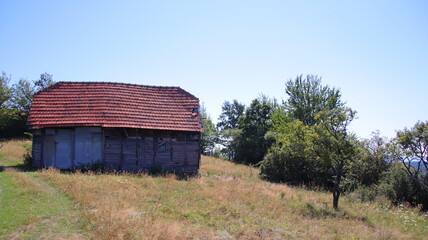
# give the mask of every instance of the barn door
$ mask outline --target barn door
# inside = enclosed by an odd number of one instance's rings
[[[72,166],[71,152],[72,148],[71,141],[72,143],[72,130],[70,129],[58,129],[56,133],[55,140],[55,161],[54,166],[60,169],[64,169],[71,168]]]
[[[46,131],[46,134],[43,139],[43,166],[47,168],[50,167],[54,166],[55,152],[55,146],[54,133],[56,132],[52,132]]]
[[[102,153],[101,147],[102,143],[101,136],[101,128],[89,127],[80,127],[75,129],[75,161],[76,167],[90,166],[94,164],[101,163],[101,151]]]

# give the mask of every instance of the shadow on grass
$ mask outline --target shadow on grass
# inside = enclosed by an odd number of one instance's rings
[[[67,169],[59,169],[61,174],[71,174],[80,173],[90,175],[112,175],[123,176],[142,177],[146,176],[157,177],[162,177],[167,178],[173,175],[177,180],[184,181],[194,178],[200,177],[200,172],[189,172],[167,171],[159,171],[151,169],[146,169],[138,171],[132,171],[118,170],[105,168],[101,166],[93,166],[91,167],[87,167]]]
[[[315,219],[320,219],[331,218],[344,219],[355,220],[363,222],[369,225],[369,226],[373,226],[372,224],[367,217],[363,216],[358,216],[348,212],[348,211],[341,209],[338,210],[328,209],[326,205],[324,208],[320,207],[316,207],[312,204],[311,203],[302,204],[300,208],[300,213],[304,216]]]
[[[19,163],[19,164],[7,166],[0,166],[0,172],[2,172],[7,168],[15,168],[17,171],[22,172],[35,172],[37,169],[24,163]]]
[[[25,163],[21,163],[13,166],[11,166],[17,169],[18,171],[23,172],[34,172],[38,169],[33,167],[32,166]]]

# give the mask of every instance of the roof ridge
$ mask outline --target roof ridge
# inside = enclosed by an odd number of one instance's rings
[[[177,86],[169,86],[151,85],[142,84],[130,83],[123,82],[97,81],[60,81],[56,83],[75,84],[73,83],[80,84],[103,84],[122,85],[134,86],[147,87],[166,88],[178,88],[182,89],[181,87]]]

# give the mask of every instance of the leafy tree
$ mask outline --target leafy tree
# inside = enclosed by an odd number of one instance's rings
[[[351,164],[355,159],[355,136],[349,132],[348,128],[355,116],[356,112],[349,108],[339,108],[329,111],[322,111],[316,114],[316,120],[321,121],[313,126],[315,133],[312,140],[313,144],[312,146],[320,161],[328,165],[332,171],[334,176],[333,181],[333,186],[331,190],[333,195],[333,205],[334,209],[338,209],[339,199],[342,191],[341,188],[341,182]]]
[[[340,196],[342,179],[348,171],[350,164],[355,160],[355,136],[349,132],[348,128],[355,116],[355,111],[347,108],[341,100],[341,95],[340,91],[321,84],[321,78],[313,75],[307,75],[305,79],[301,74],[294,81],[290,80],[286,83],[286,92],[289,97],[282,107],[273,113],[272,118],[273,124],[271,131],[276,132],[276,142],[261,164],[261,173],[264,178],[271,179],[270,173],[277,173],[271,168],[278,167],[282,168],[282,173],[289,176],[283,176],[281,180],[289,181],[293,178],[305,184],[314,184],[324,186],[330,186],[333,194],[333,207],[337,209]],[[324,179],[318,176],[325,176]],[[280,177],[276,174],[275,178]]]
[[[264,137],[270,128],[271,126],[271,114],[276,105],[274,100],[271,100],[262,95],[258,98],[253,100],[249,107],[246,110],[244,115],[239,118],[239,128],[241,131],[239,142],[236,152],[235,161],[240,163],[251,164],[257,164],[264,159],[263,158],[266,153],[268,145]]]
[[[230,160],[235,159],[236,150],[239,144],[239,138],[242,131],[239,128],[239,120],[244,113],[245,109],[245,105],[241,104],[236,99],[231,102],[225,101],[222,106],[222,112],[219,118],[219,121],[217,125],[218,131],[220,132],[219,137],[219,142],[225,147],[221,151],[222,154],[226,156]]]
[[[54,84],[55,82],[52,77],[52,74],[46,73],[46,72],[40,75],[40,79],[34,81],[34,84],[36,88],[36,91],[39,91],[48,87]]]
[[[423,122],[419,121],[410,129],[405,128],[404,130],[397,132],[397,136],[395,140],[397,145],[396,151],[394,156],[404,164],[407,173],[421,186],[428,189],[428,186],[422,182],[418,180],[420,175],[425,173],[428,168],[428,122]]]
[[[381,137],[379,131],[375,131],[377,132],[373,132],[370,139],[365,139],[357,143],[358,145],[356,149],[356,158],[352,165],[350,169],[350,178],[355,179],[357,185],[369,186],[374,184],[378,184],[381,179],[383,174],[391,167],[392,163],[391,157],[389,151],[387,139]],[[355,186],[351,188],[358,187]]]
[[[36,92],[53,84],[54,82],[51,74],[46,73],[40,74],[40,79],[32,81],[25,79],[21,79],[10,87],[9,85],[11,78],[7,76],[5,72],[2,72],[0,79],[0,138],[7,138],[21,136],[26,129],[25,125],[34,95]]]
[[[404,130],[398,131],[396,136],[391,145],[392,157],[403,164],[404,170],[411,179],[414,186],[414,190],[411,195],[410,198],[414,200],[414,204],[418,203],[423,204],[424,208],[428,208],[428,122],[419,121],[410,129],[405,128]]]
[[[421,204],[422,206],[422,210],[428,210],[428,192],[419,186],[415,180],[406,172],[404,165],[400,162],[395,162],[388,171],[382,178],[379,185],[379,192],[385,195],[395,204],[406,203],[414,205]],[[424,177],[426,182],[428,176],[425,175]]]
[[[240,143],[240,136],[242,132],[242,130],[237,128],[230,128],[228,129],[224,129],[221,133],[219,140],[219,141],[224,147],[225,148],[221,149],[221,154],[226,157],[230,160],[234,160],[236,155],[236,152]]]
[[[11,105],[13,109],[17,110],[17,117],[22,119],[26,119],[28,115],[34,95],[35,91],[36,92],[35,88],[31,82],[25,79],[20,79],[18,83],[13,85],[12,89],[13,95],[12,99],[11,100]]]
[[[10,77],[10,76],[8,77],[5,72],[2,72],[2,74],[0,77],[0,108],[4,108],[7,102],[8,102],[12,95],[11,92],[11,88],[9,87]]]
[[[343,107],[344,103],[340,99],[341,95],[339,90],[321,84],[321,78],[315,75],[308,75],[304,78],[300,74],[294,81],[290,79],[286,84],[285,92],[289,97],[285,103],[285,108],[293,119],[298,119],[306,125],[313,125],[317,122],[315,118],[316,113],[327,110],[328,111]]]
[[[313,150],[313,137],[314,132],[311,126],[304,125],[299,119],[279,126],[277,126],[276,132],[270,132],[265,137],[271,137],[268,135],[275,134],[275,142],[266,155],[260,166],[261,176],[264,179],[275,182],[281,182],[294,185],[319,186],[329,187],[329,181],[332,176],[328,171],[328,167],[318,160],[317,156]]]
[[[233,102],[232,103],[227,101],[224,102],[222,106],[222,112],[219,118],[219,123],[218,121],[217,127],[221,132],[225,129],[234,129],[239,127],[239,119],[244,113],[245,109],[245,105],[241,104],[237,100],[233,100]]]
[[[202,125],[204,129],[204,130],[201,135],[201,152],[204,154],[212,155],[215,147],[215,145],[218,141],[218,133],[213,122],[212,121],[210,116],[208,115],[204,106],[202,106],[200,112],[202,121]]]

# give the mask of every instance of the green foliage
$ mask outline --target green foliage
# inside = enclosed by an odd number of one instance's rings
[[[330,182],[331,175],[325,167],[318,161],[313,158],[306,158],[295,153],[284,150],[287,148],[280,148],[277,144],[268,150],[270,151],[266,155],[260,166],[260,174],[263,179],[273,182],[286,183],[292,185],[302,185],[310,187],[316,187],[318,186],[327,187]]]
[[[202,121],[202,125],[204,129],[204,130],[201,135],[201,141],[200,145],[201,149],[201,152],[206,155],[212,155],[214,154],[215,146],[218,141],[219,136],[214,124],[212,121],[210,116],[206,113],[206,109],[202,106],[200,112]]]
[[[28,115],[34,95],[36,91],[34,86],[33,86],[31,82],[25,79],[20,79],[18,83],[13,85],[12,89],[13,95],[11,100],[11,104],[12,108],[18,110],[19,114],[19,117],[26,119]]]
[[[404,202],[413,203],[415,200],[415,186],[412,180],[406,173],[401,165],[402,164],[395,164],[385,176],[382,180],[380,186],[380,191],[386,195],[390,200],[397,204]]]
[[[12,109],[4,108],[0,108],[0,139],[18,137],[22,137],[26,129],[26,119],[19,117],[19,111]]]
[[[325,186],[332,186],[333,198],[333,206],[337,209],[339,197],[341,192],[341,179],[345,176],[350,165],[355,160],[355,136],[349,132],[348,128],[355,116],[355,111],[345,106],[341,99],[340,91],[330,87],[321,85],[321,78],[309,74],[305,79],[301,74],[294,81],[290,80],[286,83],[286,92],[289,97],[282,107],[273,112],[272,117],[273,126],[270,131],[275,131],[276,142],[267,155],[261,165],[261,171],[263,178],[288,182],[293,179],[302,183],[310,182]],[[328,179],[322,179],[317,176],[333,176],[332,182]],[[280,171],[273,169],[279,167]],[[284,174],[281,179],[280,174]]]
[[[217,128],[221,131],[225,130],[226,129],[235,129],[239,127],[239,119],[244,113],[245,109],[245,105],[240,103],[236,100],[232,100],[234,101],[232,103],[227,101],[224,102],[222,106],[222,112],[220,116],[219,117],[219,121],[217,125]]]
[[[420,187],[425,188],[428,192],[428,184],[421,180],[427,173],[428,165],[428,122],[423,122],[419,121],[410,129],[406,129],[397,132],[397,136],[395,139],[395,148],[393,148],[393,157],[397,160],[402,162],[406,170],[409,175]]]
[[[28,115],[34,95],[38,91],[53,84],[54,82],[51,74],[45,73],[41,75],[39,80],[30,81],[26,79],[21,79],[16,83],[9,87],[11,77],[7,76],[5,72],[2,72],[0,79],[0,139],[4,138],[23,137],[26,129],[26,123]]]
[[[308,75],[304,78],[300,74],[294,81],[290,80],[286,83],[286,87],[285,91],[289,98],[285,103],[286,109],[293,119],[298,119],[306,125],[313,125],[317,122],[315,114],[322,111],[328,111],[343,107],[344,103],[340,99],[341,95],[339,90],[321,85],[321,78],[315,75]]]
[[[227,159],[231,160],[235,159],[236,152],[240,143],[240,136],[242,132],[242,130],[241,129],[233,128],[227,128],[229,129],[225,129],[219,134],[221,135],[219,141],[224,147],[221,151],[222,155],[227,157]]]
[[[390,146],[392,157],[395,161],[402,163],[402,172],[396,174],[393,172],[390,174],[396,176],[392,179],[387,179],[387,186],[389,186],[388,196],[396,202],[405,201],[415,205],[421,203],[424,209],[428,209],[428,128],[428,122],[423,122],[419,121],[410,129],[405,128],[404,130],[397,132],[397,137],[392,142]]]
[[[347,180],[348,183],[353,183],[348,185],[346,190],[353,190],[361,185],[366,187],[378,184],[381,178],[386,171],[388,171],[392,163],[388,145],[387,144],[387,139],[381,137],[379,131],[372,133],[372,137],[369,139],[365,139],[361,141],[357,141],[356,152],[356,156],[355,160],[352,164],[349,169],[349,174]]]
[[[253,100],[251,104],[246,110],[244,115],[239,118],[239,129],[241,129],[241,133],[239,136],[239,143],[236,152],[235,161],[239,163],[252,164],[257,164],[263,160],[263,158],[267,151],[268,146],[264,137],[270,128],[271,126],[271,114],[275,106],[275,102],[263,96]]]
[[[34,81],[34,86],[36,87],[36,91],[39,91],[44,89],[54,84],[55,82],[52,77],[52,74],[46,73],[46,72],[40,75],[40,79]]]
[[[217,128],[219,132],[219,143],[225,147],[221,150],[221,154],[230,160],[235,159],[235,156],[239,142],[239,138],[241,131],[239,128],[239,120],[244,113],[245,109],[245,105],[241,104],[237,100],[233,100],[233,102],[225,101],[222,106],[222,112],[218,119]]]
[[[338,203],[341,192],[341,183],[342,179],[346,174],[350,166],[355,159],[355,136],[349,133],[348,128],[355,115],[355,111],[349,108],[344,107],[331,110],[318,112],[315,118],[321,122],[315,125],[314,126],[315,132],[313,140],[314,146],[314,150],[318,156],[319,160],[330,166],[330,168],[334,175],[334,182],[332,190],[333,196],[333,206],[336,210],[338,207]]]
[[[2,74],[0,77],[0,109],[4,107],[8,101],[12,96],[11,89],[9,86],[10,79],[10,75],[9,78],[5,72],[2,72]]]

